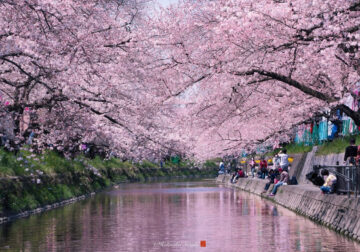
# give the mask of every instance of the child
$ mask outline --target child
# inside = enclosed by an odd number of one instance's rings
[[[323,186],[320,187],[321,191],[326,194],[333,193],[334,191],[334,187],[336,183],[337,179],[335,175],[331,173],[326,169],[325,169],[321,171],[321,175],[325,177],[324,178],[325,182]]]

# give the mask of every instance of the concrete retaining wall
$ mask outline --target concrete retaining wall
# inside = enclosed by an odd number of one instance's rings
[[[306,179],[306,174],[310,172],[313,168],[313,165],[329,165],[331,166],[336,165],[337,161],[340,165],[344,165],[343,164],[344,153],[327,155],[317,156],[315,154],[317,150],[317,146],[314,146],[311,152],[303,154],[293,155],[289,155],[294,158],[294,162],[290,170],[290,174],[288,175],[293,176],[294,174],[297,178],[299,184],[310,184],[312,183],[307,180]]]
[[[320,192],[319,188],[312,185],[302,184],[304,185],[288,185],[279,187],[278,191],[275,197],[268,197],[267,194],[262,194],[265,185],[267,181],[266,180],[247,178],[240,178],[236,184],[230,184],[230,175],[219,175],[217,178],[217,182],[225,183],[228,186],[238,188],[261,196],[269,199],[285,207],[309,218],[319,223],[337,231],[345,235],[358,241],[360,241],[360,198],[355,199],[354,197],[350,198],[340,195],[325,195]],[[268,191],[269,193],[273,186],[272,185]]]
[[[89,194],[71,198],[63,201],[41,207],[31,210],[26,211],[16,214],[8,216],[2,217],[0,217],[0,224],[3,224],[17,219],[22,218],[28,217],[32,215],[37,214],[53,209],[70,204],[71,204],[77,201],[83,200],[88,197],[95,195],[95,192],[93,192]]]

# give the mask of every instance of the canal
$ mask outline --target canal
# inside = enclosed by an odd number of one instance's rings
[[[0,251],[6,251],[360,251],[360,245],[328,229],[316,224],[305,218],[262,198],[245,192],[223,187],[211,180],[176,182],[137,184],[125,184],[111,190],[105,191],[83,201],[24,219],[20,219],[0,226]]]

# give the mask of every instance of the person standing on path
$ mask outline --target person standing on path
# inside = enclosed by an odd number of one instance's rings
[[[264,157],[262,157],[260,162],[259,167],[261,174],[261,178],[264,179],[265,179],[265,176],[266,178],[268,172],[267,170],[267,166],[268,166],[267,162]]]
[[[256,165],[254,157],[253,156],[250,162],[251,173],[253,178],[254,178],[255,169],[255,165]]]
[[[288,172],[289,162],[288,160],[289,156],[287,155],[287,151],[288,150],[284,149],[283,150],[279,152],[278,156],[280,157],[280,169],[281,167],[282,171],[284,171]]]
[[[350,139],[350,144],[345,150],[344,160],[344,164],[356,165],[355,164],[355,159],[357,155],[357,146],[355,144],[355,139],[353,138]]]

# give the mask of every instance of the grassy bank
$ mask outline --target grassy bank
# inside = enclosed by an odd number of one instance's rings
[[[283,147],[287,150],[287,154],[291,155],[292,154],[297,154],[310,152],[312,150],[312,146],[299,145],[294,143],[290,143],[292,144],[288,144],[285,146]],[[268,157],[272,157],[279,153],[279,151],[283,148],[279,148],[269,152],[265,153],[264,156]]]
[[[286,146],[287,152],[289,154],[293,154],[306,153],[311,151],[312,150],[312,146],[299,145],[294,143],[295,144],[290,144]]]
[[[336,154],[345,152],[345,149],[348,145],[349,147],[350,138],[355,138],[356,140],[356,145],[360,145],[360,135],[356,135],[358,136],[351,136],[353,137],[348,136],[343,138],[338,138],[330,142],[326,142],[319,146],[316,155],[321,155]]]
[[[355,138],[356,140],[356,145],[360,145],[360,135],[356,135],[358,136],[349,136],[341,138],[334,139],[333,141],[328,141],[323,143],[319,145],[316,154],[317,156],[322,155],[337,154],[345,152],[345,149],[349,144],[351,138]],[[303,144],[290,143],[283,147],[287,149],[288,154],[298,154],[310,152],[312,150],[313,146],[307,146]],[[267,156],[273,156],[281,150],[277,149],[273,151],[265,154]]]
[[[351,138],[355,138],[356,140],[356,145],[360,145],[360,135],[356,135],[358,136],[348,136],[340,138],[337,138],[331,141],[323,142],[322,144],[318,145],[318,148],[316,154],[317,156],[322,155],[337,154],[345,152],[345,148],[350,145],[349,144]],[[299,145],[294,143],[285,146],[285,147],[288,151],[289,154],[294,154],[310,152],[312,150],[312,146]]]
[[[0,216],[2,216],[36,208],[42,206],[103,189],[114,184],[124,182],[139,182],[144,181],[148,178],[153,177],[194,176],[197,175],[216,175],[217,171],[217,165],[213,162],[206,162],[203,169],[195,168],[193,163],[189,161],[182,161],[176,164],[169,162],[165,162],[162,169],[157,165],[147,161],[134,164],[117,159],[103,160],[99,158],[90,159],[80,156],[72,160],[65,159],[52,151],[48,151],[42,155],[35,154],[24,148],[17,154],[6,152],[0,149]]]

